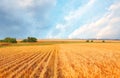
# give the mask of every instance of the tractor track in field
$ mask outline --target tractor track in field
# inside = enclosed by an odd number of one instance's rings
[[[106,45],[102,44],[104,46],[99,45],[95,46],[97,45],[90,44],[92,45],[87,44],[77,45],[79,44],[70,45],[58,44],[60,45],[56,44],[55,45],[37,46],[23,46],[16,48],[18,47],[10,47],[2,48],[0,51],[0,78],[120,78],[119,72],[120,74],[120,55],[119,48],[117,47],[115,47],[115,52],[114,49],[110,50],[110,48],[106,48]],[[99,50],[99,46],[100,46],[101,50]]]

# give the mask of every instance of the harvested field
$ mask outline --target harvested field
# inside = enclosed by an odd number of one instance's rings
[[[46,45],[42,46],[38,45],[30,46],[13,46],[1,47],[0,50],[0,78],[120,78],[120,43],[80,43],[75,44],[71,43],[72,44],[62,44]]]

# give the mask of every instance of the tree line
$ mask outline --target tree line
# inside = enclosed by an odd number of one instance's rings
[[[86,40],[86,42],[95,42],[92,40]],[[102,40],[103,44],[105,41],[106,40]]]
[[[0,40],[0,42],[15,43],[17,43],[17,42],[16,38],[8,37],[7,37],[2,40]],[[37,42],[37,38],[33,37],[27,37],[27,38],[22,40],[21,42]],[[92,40],[86,40],[86,42],[95,42]],[[103,44],[105,41],[106,40],[102,40]]]
[[[17,42],[16,38],[8,37],[5,38],[1,40],[0,41],[1,42],[13,43],[17,43]],[[27,38],[22,40],[21,42],[37,42],[37,38],[33,37],[27,37]]]

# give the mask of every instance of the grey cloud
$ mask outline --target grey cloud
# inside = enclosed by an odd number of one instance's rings
[[[18,37],[16,38],[25,37],[31,35],[38,36],[34,33],[39,33],[39,31],[43,31],[44,34],[45,30],[49,29],[49,19],[45,17],[48,15],[49,15],[50,10],[55,6],[55,0],[31,0],[31,3],[23,5],[20,4],[20,1],[24,1],[22,0],[1,0],[0,5],[0,38],[6,37],[9,36]],[[30,1],[28,0],[23,0],[26,1]]]

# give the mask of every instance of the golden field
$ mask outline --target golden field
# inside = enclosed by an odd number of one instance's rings
[[[0,50],[0,78],[120,78],[120,43],[70,43],[68,44],[63,44],[43,45],[37,45],[31,46],[33,45],[26,46],[28,45],[18,46],[13,46],[1,47]]]

